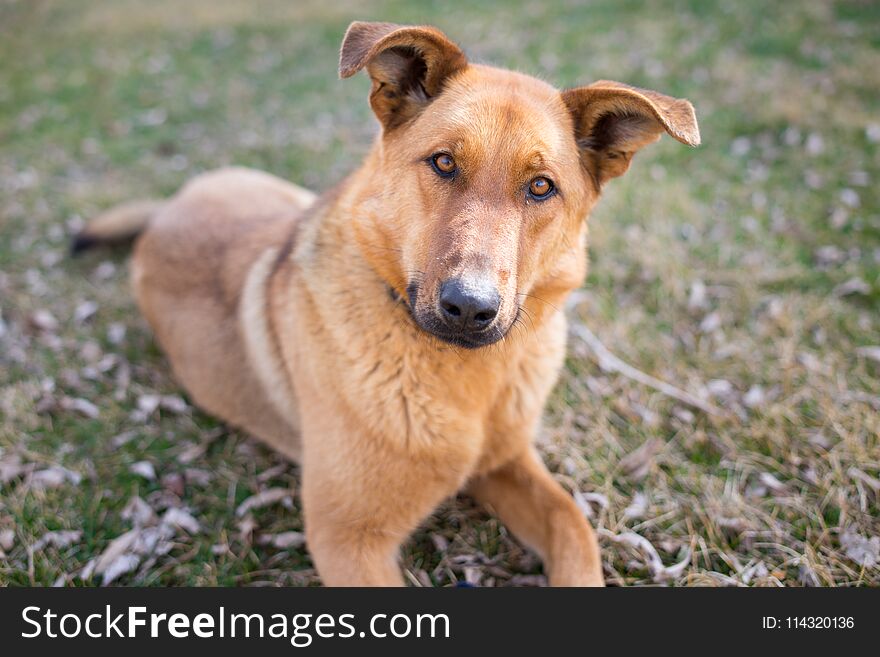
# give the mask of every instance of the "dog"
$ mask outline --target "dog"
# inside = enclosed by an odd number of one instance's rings
[[[525,74],[472,63],[446,35],[434,27],[355,22],[347,30],[341,48],[339,74],[346,79],[365,68],[372,82],[369,102],[382,128],[360,168],[322,196],[262,172],[230,167],[195,176],[172,199],[126,203],[93,220],[75,240],[75,249],[138,235],[131,264],[136,300],[183,387],[199,407],[250,434],[300,465],[306,543],[324,585],[402,585],[397,553],[402,543],[444,499],[463,491],[496,513],[512,532],[543,559],[551,586],[603,586],[604,580],[598,541],[583,513],[546,468],[533,444],[546,400],[563,363],[567,331],[563,308],[567,294],[581,285],[586,273],[587,218],[606,182],[626,172],[636,151],[666,134],[692,147],[701,141],[692,103],[608,80],[562,91]]]

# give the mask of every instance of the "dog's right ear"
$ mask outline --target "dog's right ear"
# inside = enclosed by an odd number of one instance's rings
[[[430,26],[412,27],[387,23],[353,22],[347,30],[341,48],[339,70],[340,77],[347,78],[365,67],[372,81],[370,104],[386,131],[405,123],[418,114],[441,90],[449,77],[467,66],[467,60],[463,52],[440,31]]]

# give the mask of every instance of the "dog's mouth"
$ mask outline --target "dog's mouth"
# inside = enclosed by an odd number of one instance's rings
[[[416,321],[422,329],[444,342],[452,345],[469,349],[476,349],[494,344],[504,338],[506,332],[499,327],[495,326],[478,333],[450,332],[429,328]]]
[[[476,349],[494,344],[505,337],[513,322],[502,324],[500,318],[490,325],[478,331],[458,330],[451,328],[444,323],[432,307],[420,308],[418,303],[419,297],[419,286],[413,282],[407,287],[405,299],[389,286],[388,292],[391,299],[405,308],[413,322],[420,330],[448,344],[467,349]]]

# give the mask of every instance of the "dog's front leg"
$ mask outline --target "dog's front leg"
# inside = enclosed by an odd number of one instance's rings
[[[514,534],[541,556],[549,572],[549,583],[554,586],[604,586],[604,581],[598,544],[593,530],[570,496],[552,477],[535,451],[529,448],[522,454],[495,470],[471,480],[468,490],[477,500],[491,507]]]
[[[399,547],[417,526],[446,497],[454,493],[461,480],[447,480],[444,469],[426,459],[415,459],[402,450],[389,448],[377,449],[378,444],[351,439],[360,448],[345,452],[326,449],[333,437],[327,437],[322,444],[325,449],[306,451],[303,463],[303,508],[308,548],[323,583],[328,586],[399,586],[403,584],[398,558]]]
[[[306,512],[307,537],[309,552],[325,586],[402,586],[403,582],[397,560],[398,549],[404,537],[386,532],[368,523],[357,523],[350,525],[320,515],[324,510],[318,509],[313,513]]]

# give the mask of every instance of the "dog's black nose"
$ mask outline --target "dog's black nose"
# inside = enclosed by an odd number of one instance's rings
[[[449,327],[459,330],[470,331],[481,330],[489,326],[497,315],[501,300],[498,291],[490,284],[477,281],[456,278],[445,281],[441,286],[439,301],[441,317]]]

